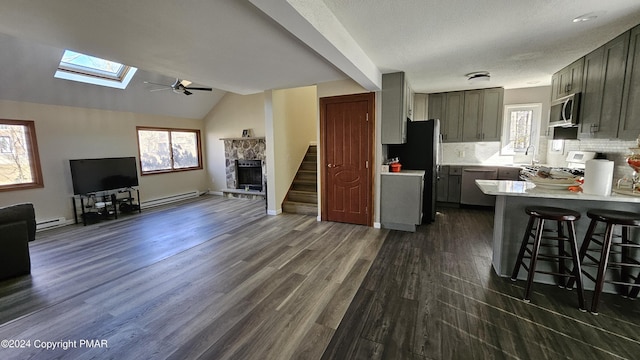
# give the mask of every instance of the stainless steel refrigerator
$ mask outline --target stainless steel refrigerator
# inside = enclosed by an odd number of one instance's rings
[[[423,211],[422,223],[425,224],[435,221],[437,189],[437,182],[441,152],[440,122],[437,118],[428,120],[416,121],[408,121],[407,126],[407,143],[398,145],[388,145],[388,158],[398,157],[402,166],[402,170],[425,170],[423,198]]]

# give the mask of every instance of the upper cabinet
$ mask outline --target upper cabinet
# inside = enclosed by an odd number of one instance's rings
[[[462,141],[462,128],[464,112],[464,93],[462,90],[457,92],[451,92],[445,93],[445,115],[443,120],[441,120],[441,129],[442,137],[444,142],[457,142]]]
[[[502,131],[503,117],[504,88],[492,88],[483,90],[482,124],[480,137],[482,141],[500,141]]]
[[[640,25],[631,30],[630,36],[628,56],[626,66],[626,74],[624,83],[622,111],[618,133],[619,138],[631,140],[637,138],[640,133],[640,39]]]
[[[481,141],[481,127],[482,121],[481,116],[482,112],[483,92],[482,90],[473,90],[469,91],[465,91],[464,94],[463,138],[465,142]]]
[[[406,80],[404,72],[395,72],[397,73],[383,74],[382,79],[382,111],[381,130],[382,144],[401,144],[406,142],[406,127],[407,119],[412,119],[413,107],[413,92]]]
[[[625,33],[585,56],[584,61],[584,79],[581,103],[580,138],[615,138],[618,134],[618,126],[620,119],[623,99],[624,79],[629,46],[629,32]]]
[[[423,93],[415,93],[413,97],[414,101],[413,108],[413,117],[412,119],[417,121],[421,120],[425,120],[429,119],[428,108],[428,95]]]
[[[429,94],[428,105],[428,118],[437,118],[441,120],[441,131],[444,142],[459,142],[496,141],[500,140],[503,118],[503,104],[504,88],[490,88],[492,89],[472,90],[445,93]]]
[[[552,101],[574,93],[580,92],[582,87],[582,81],[584,62],[584,58],[582,58],[559,71],[552,76]]]

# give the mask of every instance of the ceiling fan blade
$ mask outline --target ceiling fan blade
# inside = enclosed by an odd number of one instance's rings
[[[169,85],[165,84],[155,83],[154,82],[144,81],[145,84],[149,84],[162,86],[166,87]]]
[[[185,87],[189,87],[188,86],[193,83],[192,82],[188,80],[181,80],[180,82],[180,86],[181,85]]]
[[[191,90],[208,91],[212,91],[212,88],[202,87],[185,87],[185,89]]]
[[[192,93],[186,90],[184,90],[184,94],[187,95],[191,95]]]
[[[170,90],[172,88],[168,87],[164,87],[166,88],[152,89],[148,91],[153,92],[166,90]]]

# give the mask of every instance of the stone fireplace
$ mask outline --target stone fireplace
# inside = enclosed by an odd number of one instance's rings
[[[224,138],[225,155],[226,175],[226,182],[227,192],[235,193],[250,192],[264,192],[263,186],[266,180],[266,146],[264,137],[249,137],[247,138]]]

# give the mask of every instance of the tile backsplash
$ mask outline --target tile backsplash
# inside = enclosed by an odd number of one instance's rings
[[[593,151],[605,154],[606,158],[615,162],[614,176],[615,180],[631,175],[632,171],[626,163],[625,156],[631,153],[630,148],[637,146],[635,141],[629,141],[601,139],[564,140],[562,152],[551,152],[551,139],[541,136],[539,149],[536,149],[537,156],[536,160],[543,164],[561,167],[567,166],[566,159],[568,152],[574,150]],[[520,154],[513,156],[506,156],[500,155],[500,142],[462,142],[458,143],[442,143],[442,163],[447,164],[493,164],[531,163],[531,156]]]
[[[637,147],[636,141],[629,141],[601,139],[585,139],[583,140],[564,140],[564,150],[562,154],[547,154],[547,161],[550,165],[559,166],[566,166],[565,159],[569,151],[573,150],[588,151],[593,151],[605,154],[607,159],[614,161],[614,180],[631,175],[633,171],[626,163],[625,159],[628,154],[632,154],[630,148]]]

